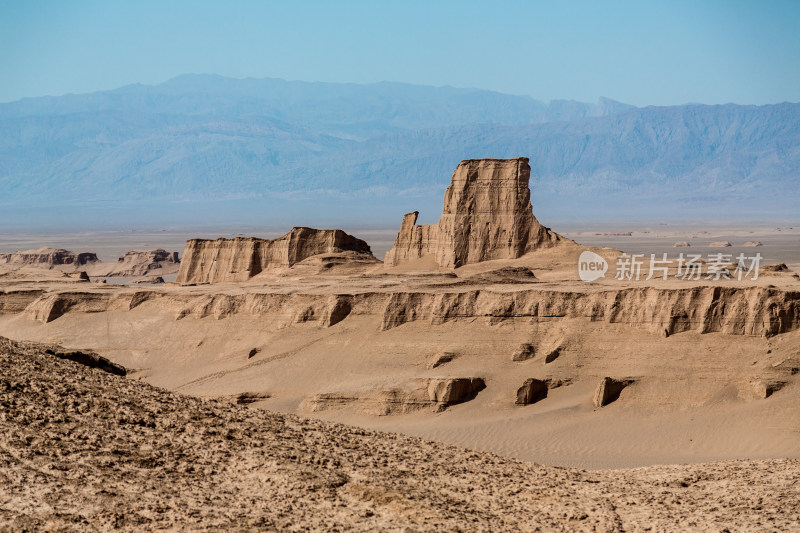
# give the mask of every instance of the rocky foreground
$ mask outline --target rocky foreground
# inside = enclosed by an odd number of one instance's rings
[[[651,467],[620,471],[585,471],[536,465],[393,434],[380,433],[250,409],[231,403],[186,397],[51,355],[46,346],[0,339],[0,531],[143,529],[212,530],[413,530],[724,531],[789,531],[800,528],[800,462],[795,460],[730,462],[684,466]]]

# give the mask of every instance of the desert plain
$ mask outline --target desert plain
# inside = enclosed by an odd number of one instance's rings
[[[454,172],[439,223],[421,226],[410,212],[390,237],[374,231],[372,248],[359,233],[296,227],[283,236],[188,239],[173,272],[155,284],[96,283],[103,276],[75,275],[80,268],[42,268],[27,264],[0,264],[0,331],[3,362],[0,522],[5,529],[200,529],[347,530],[782,531],[800,529],[800,233],[793,227],[760,231],[660,228],[622,232],[547,228],[532,213],[526,158],[507,160],[467,160]],[[57,356],[68,353],[92,354],[124,369],[124,377]],[[578,266],[587,251],[607,264],[604,277],[582,282]],[[642,275],[616,275],[622,253],[643,253]],[[699,277],[686,276],[676,259],[679,254],[701,254]],[[736,255],[761,256],[758,273],[737,271]],[[670,255],[670,263],[649,279],[650,253]],[[105,242],[109,256],[121,256],[128,243],[116,237]],[[150,234],[145,241],[168,249],[174,236]],[[714,255],[723,253],[722,276],[709,275]]]

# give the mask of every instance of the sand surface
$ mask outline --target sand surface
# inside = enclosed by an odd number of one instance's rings
[[[407,531],[438,530],[487,531],[788,531],[800,528],[800,463],[794,460],[744,461],[589,472],[566,468],[546,467],[414,438],[242,408],[229,402],[188,397],[49,356],[41,346],[0,340],[0,531],[61,530],[65,531],[124,530],[306,530]]]

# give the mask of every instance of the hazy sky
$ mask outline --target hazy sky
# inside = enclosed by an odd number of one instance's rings
[[[545,101],[557,98],[594,101],[599,95],[638,105],[729,102],[758,104],[800,100],[800,1],[578,1],[521,2],[487,1],[281,1],[72,1],[0,0],[0,102],[24,97],[110,89],[131,83],[156,84],[183,73],[213,73],[234,77],[269,77],[313,81],[354,82],[400,81],[418,84],[481,88],[531,96]]]

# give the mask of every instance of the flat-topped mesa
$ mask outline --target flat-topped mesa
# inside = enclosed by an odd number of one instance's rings
[[[320,230],[304,227],[295,227],[287,234],[273,240],[255,238],[215,239],[190,239],[186,244],[177,279],[177,283],[212,283],[230,281],[245,281],[269,268],[289,267],[312,256],[327,253],[354,252],[371,256],[371,249],[367,243],[338,229]]]
[[[91,264],[98,263],[99,260],[95,253],[87,252],[78,253],[62,249],[56,249],[48,247],[43,247],[35,250],[20,251],[6,254],[0,254],[0,265],[7,265],[17,267],[27,267],[46,268],[51,269],[60,267],[69,269]]]
[[[530,172],[529,159],[523,157],[515,159],[478,159],[462,161],[453,174],[451,182],[445,193],[442,217],[436,225],[416,225],[418,211],[405,215],[394,246],[386,255],[385,264],[392,266],[431,255],[440,268],[456,268],[467,264],[496,259],[515,259],[538,248],[549,247],[564,239],[540,224],[533,215],[529,187]]]

